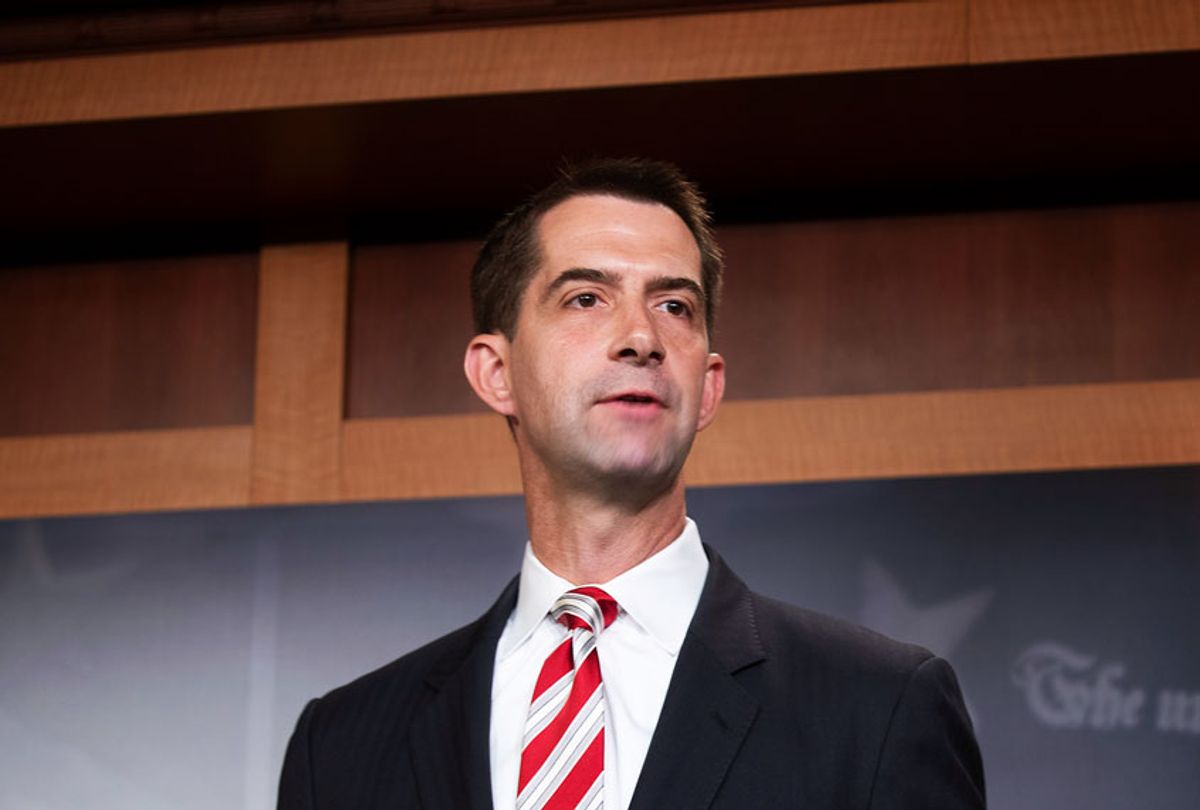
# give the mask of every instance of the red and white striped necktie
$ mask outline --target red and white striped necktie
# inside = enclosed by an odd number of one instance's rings
[[[605,701],[595,637],[615,619],[619,610],[615,600],[599,588],[587,587],[571,590],[558,599],[549,615],[570,630],[568,637],[547,657],[537,680],[525,729],[518,785],[517,810],[600,810],[603,806],[604,733]]]

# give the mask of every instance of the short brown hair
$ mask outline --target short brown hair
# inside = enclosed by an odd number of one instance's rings
[[[478,333],[500,332],[510,339],[514,338],[520,302],[539,261],[538,224],[545,213],[562,202],[578,196],[609,195],[640,202],[659,203],[671,209],[681,218],[694,237],[701,256],[701,286],[705,295],[705,313],[708,336],[712,342],[723,271],[723,257],[712,233],[711,218],[699,189],[671,163],[636,158],[607,159],[563,166],[557,179],[501,219],[488,236],[473,267],[470,286],[475,328]]]

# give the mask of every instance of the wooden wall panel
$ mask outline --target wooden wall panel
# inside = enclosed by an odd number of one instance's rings
[[[0,439],[0,518],[244,506],[248,504],[252,433],[248,426],[180,430],[23,437]]]
[[[462,370],[463,353],[473,332],[469,293],[469,272],[480,246],[472,241],[402,245],[364,246],[353,250],[347,354],[346,411],[347,418],[401,417],[486,410],[467,383]]]
[[[0,62],[0,126],[17,126],[519,92],[682,82],[1200,49],[1200,12],[1191,0],[884,0],[801,7],[572,22],[480,27],[460,30],[404,32]]]
[[[502,26],[460,30],[396,33],[0,63],[0,126],[28,125],[545,90],[571,89],[965,63],[966,59],[966,0],[907,0],[550,24]]]
[[[1165,207],[1129,207],[1111,219],[1112,249],[1112,282],[1110,298],[1114,329],[1114,375],[1117,379],[1162,378],[1177,376],[1200,376],[1200,259],[1200,204]]]
[[[1039,384],[1200,377],[1200,204],[1186,204],[1011,213],[971,217],[971,281],[987,305],[975,327],[983,341],[981,360],[989,361],[999,384]]]
[[[347,500],[473,496],[512,494],[520,492],[520,473],[512,438],[503,419],[495,414],[485,414],[346,421],[343,431],[342,495]]]
[[[345,242],[270,246],[263,249],[262,256],[251,497],[252,503],[293,503],[334,500],[338,498],[344,361],[348,252]]]
[[[715,423],[699,437],[683,476],[690,485],[703,486],[887,477],[924,476],[1200,463],[1200,380],[1069,386],[725,402]],[[501,418],[489,414],[410,419],[350,421],[344,431],[343,493],[347,500],[516,494],[520,491],[520,477],[512,442]]]
[[[881,392],[971,386],[980,371],[972,366],[972,311],[966,306],[969,294],[967,229],[964,218],[952,216],[752,225],[721,229],[718,235],[727,253],[727,282],[716,344],[728,362],[728,399]]]
[[[48,250],[117,254],[154,238],[167,252],[198,239],[310,240],[341,227],[371,241],[480,237],[491,222],[530,189],[548,180],[562,157],[638,154],[673,160],[695,177],[716,205],[720,223],[833,217],[1189,198],[1200,185],[1200,117],[1179,85],[1180,76],[1200,75],[1200,52],[934,70],[898,70],[459,98],[388,104],[366,104],[43,127],[0,127],[0,174],[9,193],[0,196],[0,219],[9,229],[5,253],[45,259]]]
[[[936,392],[727,403],[710,430],[700,436],[684,474],[691,485],[709,485],[1079,469],[1200,463],[1200,380],[1147,383],[1035,387],[1015,389]]]
[[[1193,0],[970,0],[970,62],[977,63],[1184,50],[1200,48],[1200,5]]]
[[[684,475],[693,486],[1200,463],[1200,381],[1165,382],[727,402],[713,426],[701,435]],[[0,439],[0,518],[47,515],[237,506],[248,504],[252,431],[249,427]],[[490,414],[385,420],[352,420],[342,426],[341,500],[393,499],[514,494],[521,490],[515,451],[502,419]],[[297,502],[286,494],[278,500],[254,502]]]
[[[719,237],[729,257],[725,297],[715,347],[727,357],[730,400],[1126,381],[1200,377],[1200,203],[1181,203],[746,225],[721,228]],[[347,416],[379,418],[483,411],[462,378],[460,354],[470,333],[466,278],[475,247],[467,242],[367,248],[358,251],[350,345]]]
[[[722,230],[721,237],[729,256],[728,284],[718,343],[730,362],[729,399],[999,387],[1200,377],[1200,205],[1190,203],[750,226]]]
[[[230,254],[0,269],[0,436],[240,424],[249,424],[252,414],[257,263],[255,254]]]

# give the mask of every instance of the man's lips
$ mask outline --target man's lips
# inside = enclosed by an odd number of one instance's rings
[[[628,390],[603,397],[600,401],[601,404],[622,404],[632,406],[650,406],[665,407],[665,403],[653,392],[641,390]]]

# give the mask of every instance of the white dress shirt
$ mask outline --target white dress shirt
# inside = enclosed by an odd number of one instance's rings
[[[695,523],[689,518],[681,535],[655,555],[606,583],[595,583],[615,599],[621,609],[615,621],[597,637],[597,647],[606,699],[604,801],[605,810],[627,810],[660,714],[679,651],[701,595],[709,564]],[[525,722],[535,683],[547,655],[567,636],[568,630],[547,615],[557,598],[575,586],[544,567],[527,543],[521,571],[517,603],[498,641],[493,678],[490,730],[490,762],[494,810],[514,810]]]

